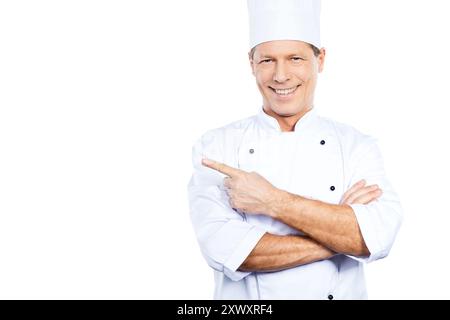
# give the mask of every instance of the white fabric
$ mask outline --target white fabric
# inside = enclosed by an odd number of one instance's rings
[[[248,0],[249,32],[249,42],[250,48],[264,42],[276,40],[300,40],[314,45],[318,48],[321,49],[320,36],[320,14],[321,4],[320,0]]]
[[[294,132],[281,132],[278,122],[262,110],[256,115],[209,131],[202,136],[193,147],[193,161],[194,171],[188,186],[191,217],[201,250],[208,264],[214,269],[216,285],[214,299],[326,299],[330,293],[337,299],[363,299],[367,297],[363,267],[363,263],[383,258],[388,254],[402,220],[401,207],[397,196],[386,177],[380,152],[374,139],[361,133],[349,126],[318,116],[314,108],[297,122]],[[370,184],[378,184],[383,191],[382,197],[368,205],[352,205],[365,241],[371,254],[366,258],[338,255],[330,259],[276,272],[242,272],[237,270],[265,232],[281,235],[301,233],[286,225],[263,215],[239,214],[230,207],[223,185],[223,175],[200,164],[203,156],[245,170],[258,172],[277,187],[299,195],[335,204],[339,203],[342,194],[363,177]],[[335,190],[331,191],[330,186],[334,186]]]

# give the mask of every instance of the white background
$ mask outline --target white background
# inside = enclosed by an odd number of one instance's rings
[[[23,299],[113,299],[211,298],[213,289],[212,272],[201,257],[189,219],[186,187],[191,173],[191,146],[205,131],[258,112],[261,101],[247,62],[247,10],[245,1],[178,0],[173,1],[0,1],[0,299]],[[447,32],[450,28],[448,1],[376,0],[324,0],[322,4],[322,42],[327,50],[327,61],[316,92],[316,107],[321,114],[349,124],[378,138],[384,154],[387,171],[402,200],[405,212],[404,223],[389,257],[368,265],[366,270],[370,299],[450,298],[450,261],[448,254],[450,217],[449,204],[449,96],[450,46]]]

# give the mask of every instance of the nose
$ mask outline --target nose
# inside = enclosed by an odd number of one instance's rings
[[[290,77],[289,78],[289,73],[287,72],[286,67],[283,62],[278,62],[276,65],[276,66],[273,79],[275,82],[282,83],[287,81]]]

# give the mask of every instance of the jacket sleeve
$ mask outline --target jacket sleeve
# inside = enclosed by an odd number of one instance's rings
[[[353,204],[351,206],[356,216],[360,229],[366,245],[370,252],[369,256],[364,258],[349,256],[359,261],[368,262],[374,261],[383,258],[387,256],[393,244],[402,221],[402,210],[398,196],[391,185],[386,176],[382,156],[376,141],[372,138],[367,138],[365,142],[358,146],[350,162],[351,173],[350,186],[362,179],[366,179],[367,185],[376,184],[380,187],[383,193],[378,199],[366,205],[360,204]]]
[[[200,138],[193,147],[193,173],[188,185],[188,193],[191,219],[201,251],[209,266],[218,271],[223,273],[232,280],[237,281],[242,279],[251,273],[238,271],[238,267],[242,264],[266,231],[260,227],[255,226],[246,222],[243,216],[231,208],[228,201],[228,197],[223,187],[223,181],[224,175],[202,165],[201,161],[203,157],[218,161],[224,162],[223,151],[217,132],[210,131]]]

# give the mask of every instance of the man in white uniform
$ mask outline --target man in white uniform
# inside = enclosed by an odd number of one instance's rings
[[[218,299],[362,299],[367,298],[363,268],[363,264],[388,256],[401,223],[402,215],[399,200],[385,174],[380,152],[374,139],[349,126],[318,116],[313,106],[314,94],[317,77],[324,67],[325,51],[320,45],[319,26],[320,0],[249,0],[250,36],[250,64],[264,103],[257,115],[206,132],[193,147],[193,174],[188,186],[191,218],[203,256],[214,270],[216,287],[214,297]]]

